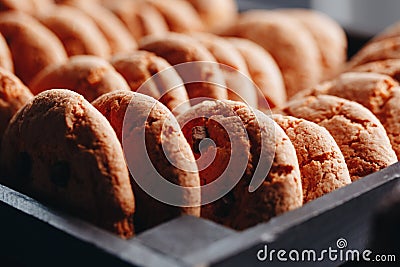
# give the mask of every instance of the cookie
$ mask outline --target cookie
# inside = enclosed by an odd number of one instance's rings
[[[241,38],[235,38],[231,37],[226,39],[231,43],[232,43],[241,54],[245,60],[251,77],[257,87],[262,93],[263,97],[257,101],[260,109],[265,109],[279,107],[286,103],[287,98],[286,91],[282,75],[276,62],[268,52],[260,46],[249,40]],[[265,107],[265,101],[267,101],[269,107]]]
[[[273,118],[289,137],[296,150],[297,157],[299,162],[302,183],[304,204],[351,183],[350,175],[343,155],[334,139],[326,129],[316,124],[302,119],[298,119],[290,116],[274,115]]]
[[[60,40],[49,30],[33,18],[25,14],[15,11],[0,13],[0,32],[6,40],[11,52],[14,65],[15,73],[25,84],[29,84],[35,75],[48,66],[52,64],[58,64],[67,61],[67,55]]]
[[[122,76],[106,61],[100,58],[92,56],[73,56],[65,63],[52,65],[40,72],[30,84],[29,87],[34,94],[37,94],[46,90],[57,88],[71,90],[83,95],[88,101],[92,101],[103,94],[113,91],[120,90],[130,90],[129,86]]]
[[[26,0],[22,1],[20,0],[0,0],[0,12],[7,11],[19,11],[24,12],[30,14],[34,14],[45,11],[50,6],[53,4],[51,0]]]
[[[178,116],[178,120],[198,162],[202,186],[209,186],[217,182],[216,190],[227,189],[221,193],[228,192],[220,199],[202,207],[202,217],[238,230],[243,230],[260,223],[269,221],[272,217],[297,208],[303,204],[303,198],[299,168],[295,149],[287,136],[279,126],[265,115],[259,112],[255,113],[247,106],[241,102],[225,101],[205,101],[189,110],[186,114]],[[252,183],[252,179],[261,180],[261,184],[258,188]],[[207,194],[203,192],[202,198],[208,198]]]
[[[105,58],[110,57],[110,48],[108,43],[104,36],[93,21],[81,11],[76,8],[58,5],[49,13],[40,17],[40,21],[53,32],[56,34],[63,44],[69,56],[80,55],[93,55]]]
[[[224,76],[226,85],[228,89],[228,100],[241,101],[255,108],[258,108],[258,93],[250,77],[248,68],[244,59],[238,50],[230,43],[222,38],[212,34],[206,33],[192,33],[191,36],[203,44],[215,58],[220,65],[221,70]]]
[[[117,0],[110,0],[105,3],[106,7],[112,11],[125,25],[133,36],[138,41],[143,37],[149,35],[162,35],[169,31],[168,25],[164,18],[161,14],[156,8],[145,1]]]
[[[216,60],[208,50],[194,39],[186,35],[175,33],[170,33],[164,37],[154,36],[150,36],[143,38],[139,44],[140,49],[152,52],[161,57],[165,58],[172,66],[176,67],[179,74],[185,83],[191,82],[185,85],[190,99],[194,99],[194,103],[200,103],[202,98],[221,99],[227,99],[228,96],[223,75],[216,61]],[[191,63],[193,64],[179,65],[184,63]]]
[[[29,89],[14,75],[10,72],[0,67],[0,141],[11,119],[17,111],[25,105],[33,96]]]
[[[76,7],[85,13],[89,17],[93,20],[108,42],[112,54],[127,52],[130,52],[137,49],[137,43],[131,35],[128,30],[122,22],[110,11],[100,5],[93,2],[74,0],[70,0],[65,4],[69,4]]]
[[[199,186],[200,182],[195,161],[190,148],[173,116],[167,108],[153,98],[137,93],[120,91],[107,94],[94,101],[93,105],[110,121],[123,145],[127,162],[133,176],[132,185],[136,201],[136,209],[134,221],[136,231],[141,232],[181,215],[186,214],[199,217],[200,213],[200,193]],[[150,196],[137,184],[138,181],[145,179],[146,184],[156,183],[157,179],[165,179],[174,184],[193,189],[191,190],[183,190],[173,197],[178,199],[183,200],[187,206],[171,206],[157,200]],[[140,140],[146,143],[145,147],[140,147]],[[151,161],[150,166],[146,162],[146,158]],[[158,177],[159,173],[163,177]]]
[[[147,0],[147,2],[154,6],[163,16],[168,26],[170,31],[177,32],[193,32],[200,31],[204,30],[204,26],[202,22],[200,17],[194,8],[189,3],[184,0]]]
[[[381,40],[388,39],[396,37],[400,37],[400,22],[396,22],[385,29],[380,33],[375,36],[371,41],[372,42],[380,41]]]
[[[14,67],[13,65],[11,53],[6,41],[0,32],[0,67],[9,71],[12,72],[14,71]]]
[[[322,80],[327,80],[332,78],[341,72],[344,67],[347,60],[347,37],[342,27],[335,21],[326,15],[317,11],[306,9],[280,9],[279,11],[291,16],[297,20],[310,32],[318,47],[321,56],[322,70]]]
[[[351,58],[347,66],[347,70],[351,70],[357,66],[376,61],[391,59],[400,59],[400,37],[395,37],[393,38],[385,39],[378,41],[370,43],[365,46],[355,55]]]
[[[207,30],[211,32],[217,33],[234,23],[238,16],[238,7],[236,1],[232,0],[221,0],[217,1],[211,0],[188,0],[193,6],[196,10],[200,16]]]
[[[372,173],[379,171],[397,162],[397,157],[393,150],[385,130],[381,123],[369,110],[358,103],[333,96],[322,95],[314,97],[313,96],[291,101],[287,105],[281,112],[286,115],[305,119],[314,122],[327,129],[336,141],[344,156],[349,170],[352,181],[357,180]]]
[[[132,53],[116,55],[116,56],[112,58],[111,63],[114,67],[125,79],[128,83],[132,91],[148,95],[155,98],[165,105],[176,115],[186,111],[190,108],[189,98],[182,80],[176,71],[166,60],[146,51],[137,51]]]
[[[397,81],[400,81],[400,59],[387,59],[389,60],[376,61],[364,64],[356,67],[351,70],[353,72],[371,72],[383,74],[387,75],[391,77]]]
[[[135,208],[134,199],[122,148],[114,131],[106,119],[91,105],[82,96],[67,90],[51,90],[40,94],[19,111],[12,120],[3,137],[1,156],[2,169],[8,179],[7,184],[21,192],[57,207],[62,208],[117,234],[126,238],[132,236],[134,232],[132,220]]]
[[[322,70],[320,52],[314,39],[308,30],[295,19],[287,15],[278,12],[264,11],[247,11],[242,14],[237,24],[226,33],[229,35],[249,39],[260,45],[270,53],[276,61],[282,73],[288,97],[292,96],[302,89],[308,88],[318,83],[321,79]]]

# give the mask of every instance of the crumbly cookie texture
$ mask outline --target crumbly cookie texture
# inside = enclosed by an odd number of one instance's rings
[[[361,104],[374,113],[381,122],[384,127],[391,142],[393,149],[396,153],[397,157],[400,158],[400,117],[397,116],[400,108],[395,104],[399,99],[399,93],[400,89],[398,83],[390,77],[386,75],[375,73],[349,72],[341,75],[336,79],[300,93],[296,98],[307,96],[314,95],[312,96],[327,94],[355,101]]]
[[[6,183],[24,193],[65,209],[123,237],[131,237],[134,233],[132,219],[135,208],[134,199],[124,158],[122,148],[114,131],[106,119],[80,95],[68,90],[49,90],[37,96],[15,115],[5,133],[2,144],[1,159],[2,171],[8,179]]]
[[[176,115],[184,112],[190,108],[189,98],[183,82],[181,78],[174,68],[164,59],[146,51],[136,51],[131,53],[116,55],[111,59],[111,63],[114,67],[125,79],[128,83],[132,91],[133,91],[148,95],[158,100],[165,105]]]
[[[93,56],[82,55],[71,57],[67,62],[60,64],[50,66],[41,71],[30,84],[29,87],[34,94],[37,94],[46,90],[57,88],[73,90],[82,95],[89,101],[93,101],[100,96],[106,93],[118,90],[130,90],[129,86],[125,80],[106,60]]]
[[[302,180],[303,194],[304,204],[351,183],[350,175],[343,155],[335,141],[329,132],[323,127],[308,121],[288,116],[277,115],[273,115],[273,118],[289,137],[295,148],[299,163]]]
[[[296,209],[302,205],[303,199],[299,168],[294,147],[287,136],[280,127],[265,115],[256,114],[243,103],[230,101],[206,101],[194,107],[188,112],[178,117],[179,122],[188,141],[198,160],[202,185],[206,185],[226,177],[233,179],[238,178],[239,182],[232,190],[221,199],[202,207],[202,217],[206,218],[235,229],[242,230],[269,220],[273,217],[290,210]],[[249,186],[256,173],[263,181],[258,189],[251,193]],[[215,146],[196,148],[201,138],[208,137],[214,141]],[[205,167],[202,161],[207,159],[209,154],[217,155],[211,164]],[[232,165],[228,165],[230,161],[234,161]],[[244,166],[239,165],[244,160]],[[260,173],[260,169],[265,171]]]
[[[166,107],[152,98],[145,95],[128,91],[119,91],[106,94],[92,103],[111,123],[124,147],[127,162],[132,174],[135,178],[131,181],[136,200],[136,211],[134,221],[136,231],[141,232],[184,214],[195,216],[200,216],[200,180],[195,161],[190,148],[178,125],[174,120],[173,116]],[[176,207],[165,204],[148,195],[138,184],[136,179],[145,180],[146,184],[151,183],[157,184],[158,173],[166,180],[177,185],[190,188],[190,190],[184,190],[174,197],[183,201],[187,207]],[[144,139],[146,143],[145,149],[139,145]],[[146,162],[147,156],[153,165],[148,166]]]
[[[281,110],[281,113],[287,115],[305,119],[316,123],[326,128],[334,138],[342,152],[345,158],[350,174],[352,181],[357,180],[367,175],[381,170],[397,162],[397,157],[393,150],[385,130],[381,123],[368,109],[357,103],[333,96],[322,95],[317,97],[312,96],[292,101],[288,103],[286,107]]]
[[[382,74],[387,75],[391,77],[395,80],[399,82],[400,80],[400,59],[388,59],[386,60],[376,61],[368,63],[355,67],[350,71],[353,72],[370,72]]]

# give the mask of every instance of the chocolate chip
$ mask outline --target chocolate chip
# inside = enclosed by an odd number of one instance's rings
[[[32,160],[29,154],[25,152],[20,152],[17,157],[16,170],[17,178],[22,182],[27,182],[29,181],[31,177],[32,167]]]
[[[51,180],[55,185],[63,188],[67,187],[70,177],[70,166],[68,162],[64,161],[61,161],[56,163],[51,166],[50,174],[50,178]]]
[[[205,139],[209,137],[206,127],[202,126],[196,126],[192,128],[192,135],[193,147],[193,151],[198,154],[200,153],[200,143]]]

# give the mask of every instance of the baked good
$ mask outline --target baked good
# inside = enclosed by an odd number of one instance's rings
[[[108,42],[112,54],[127,52],[130,52],[137,49],[137,44],[133,37],[123,23],[109,10],[99,4],[94,3],[96,2],[73,0],[69,0],[65,3],[73,6],[78,8],[93,20]]]
[[[276,115],[272,117],[285,132],[290,139],[295,148],[299,163],[302,182],[304,204],[324,195],[351,183],[350,175],[343,155],[335,141],[329,132],[323,127],[308,121],[288,116]]]
[[[400,59],[387,59],[389,60],[376,61],[357,66],[351,69],[352,72],[370,72],[383,74],[387,75],[391,77],[397,81],[400,81]]]
[[[14,68],[11,53],[9,48],[4,37],[3,37],[0,32],[0,67],[9,71],[12,72],[14,71]]]
[[[110,0],[105,2],[105,6],[113,12],[126,26],[135,39],[138,41],[143,37],[149,35],[160,35],[164,34],[169,31],[168,25],[164,18],[156,8],[145,1],[117,0]]]
[[[34,94],[37,94],[44,91],[56,88],[72,90],[81,94],[89,101],[92,101],[103,94],[113,91],[120,90],[130,90],[129,86],[122,76],[105,60],[94,56],[75,56],[70,58],[66,63],[51,65],[38,74],[30,84],[29,87]]]
[[[268,11],[253,11],[244,12],[237,23],[225,33],[228,35],[249,39],[260,45],[270,53],[276,61],[282,73],[284,80],[288,96],[290,97],[302,89],[308,88],[316,84],[321,80],[322,70],[320,53],[316,43],[310,32],[301,24],[295,19],[287,15],[278,12]]]
[[[255,108],[258,108],[258,93],[250,77],[246,63],[243,57],[235,47],[227,41],[220,37],[209,33],[192,33],[191,36],[203,44],[215,58],[220,65],[221,70],[224,76],[226,85],[228,89],[228,100],[241,101]]]
[[[326,128],[334,138],[342,152],[345,158],[350,174],[352,181],[362,178],[370,174],[381,170],[397,162],[397,157],[393,150],[385,130],[380,121],[366,108],[355,102],[333,96],[323,95],[318,96],[312,96],[291,101],[280,112],[286,115],[306,119]]]
[[[147,2],[154,6],[163,16],[168,26],[170,31],[177,32],[193,32],[200,31],[204,30],[204,26],[201,19],[199,15],[193,7],[187,1],[183,0],[147,0]]]
[[[152,53],[145,51],[138,51],[127,54],[120,54],[115,56],[111,59],[111,63],[114,67],[125,79],[128,83],[132,91],[137,92],[151,96],[163,103],[176,115],[186,111],[190,108],[189,98],[182,80],[178,74],[165,59],[159,57]]]
[[[200,216],[200,201],[199,176],[192,152],[173,116],[167,108],[153,98],[137,93],[126,91],[107,93],[92,103],[111,123],[123,145],[127,162],[133,178],[132,185],[136,201],[136,209],[134,221],[136,231],[140,232],[184,214],[195,216]],[[160,192],[177,201],[181,206],[167,205],[165,198],[163,202],[155,199],[158,195],[153,195],[153,191],[146,191],[142,189],[142,185],[148,185],[154,190]],[[158,184],[159,179],[168,181],[181,187],[178,191],[172,192]]]
[[[132,221],[135,208],[134,198],[130,184],[128,171],[125,164],[124,155],[115,133],[106,119],[91,105],[82,96],[67,90],[51,90],[38,95],[16,114],[6,131],[3,138],[1,154],[2,171],[8,179],[6,183],[23,193],[71,212],[119,235],[126,238],[132,236],[134,232]]]
[[[29,89],[14,75],[10,72],[0,67],[0,141],[11,119],[17,111],[25,105],[33,96]]]
[[[170,33],[164,36],[150,36],[143,38],[139,44],[140,49],[152,52],[161,57],[165,58],[170,64],[176,68],[179,74],[185,83],[188,94],[193,104],[199,103],[204,99],[227,99],[228,96],[224,78],[218,64],[216,64],[216,60],[208,50],[194,39],[186,35],[175,33]]]
[[[46,11],[54,4],[52,0],[23,0],[25,1],[17,0],[0,0],[0,12],[7,11],[18,11],[25,12],[29,14],[36,14],[41,13]]]
[[[231,37],[226,39],[231,43],[232,43],[241,54],[245,60],[250,76],[255,84],[262,94],[259,93],[258,108],[265,110],[283,105],[287,99],[286,91],[282,75],[276,62],[268,52],[260,46],[249,40],[241,38],[235,38]],[[267,101],[268,107],[266,104]]]
[[[94,22],[94,21],[84,14],[83,12],[76,8],[67,6],[57,5],[50,13],[40,16],[40,21],[47,27],[56,34],[63,44],[69,56],[80,55],[93,55],[105,58],[110,57],[110,47],[106,39]]]
[[[341,26],[335,21],[326,15],[317,11],[306,9],[281,9],[278,11],[284,13],[299,21],[312,35],[318,47],[321,56],[322,70],[322,80],[327,80],[333,78],[342,71],[347,60],[347,37],[345,32]]]
[[[303,202],[300,173],[295,149],[287,136],[281,128],[267,116],[259,112],[255,112],[243,103],[230,101],[204,101],[178,117],[183,132],[192,148],[198,163],[202,188],[202,202],[207,205],[202,206],[201,213],[203,217],[232,228],[239,230],[243,230],[259,223],[266,222],[275,216],[300,207]],[[212,197],[215,193],[223,197],[214,202]],[[204,186],[210,187],[206,192]]]
[[[67,61],[67,55],[60,40],[49,30],[30,16],[17,11],[9,11],[0,14],[0,32],[6,40],[11,52],[14,65],[15,73],[25,84],[29,84],[35,75],[46,67],[52,64],[58,64]]]
[[[389,26],[380,33],[375,36],[371,41],[372,42],[380,41],[381,40],[388,39],[396,37],[400,37],[400,22],[397,22]]]
[[[217,33],[234,23],[238,16],[238,8],[237,4],[235,0],[217,0],[219,1],[211,0],[187,0],[191,3],[198,13],[204,24],[207,30],[211,32]]]

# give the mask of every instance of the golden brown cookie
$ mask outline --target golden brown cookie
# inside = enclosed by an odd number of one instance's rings
[[[257,43],[269,52],[276,61],[282,73],[289,98],[302,89],[308,88],[316,84],[321,80],[322,68],[319,50],[314,39],[308,30],[295,19],[287,15],[278,12],[266,11],[247,11],[242,14],[237,24],[227,31],[228,35],[249,39]]]
[[[299,163],[302,182],[304,204],[351,183],[350,175],[343,155],[334,139],[326,129],[316,124],[302,119],[298,119],[290,116],[274,115],[273,118],[289,137],[295,148]]]
[[[105,58],[110,57],[110,47],[106,39],[92,19],[91,19],[78,9],[73,7],[58,5],[49,13],[40,17],[40,21],[47,27],[56,34],[63,44],[69,56],[80,55],[93,55]]]
[[[103,94],[113,91],[120,90],[130,90],[129,86],[121,75],[106,61],[100,58],[92,56],[73,56],[66,63],[51,65],[38,74],[29,86],[29,87],[34,94],[37,94],[46,90],[57,88],[71,90],[83,95],[88,101],[92,101]]]
[[[199,186],[200,182],[195,161],[190,148],[173,116],[167,108],[153,98],[138,93],[121,91],[107,94],[96,100],[93,104],[111,123],[123,144],[127,162],[133,176],[132,185],[136,201],[136,211],[134,221],[137,232],[143,231],[169,220],[184,214],[200,217],[200,191]],[[155,182],[158,178],[155,172],[159,172],[162,177],[170,182],[183,187],[188,187],[194,189],[187,192],[183,191],[174,197],[184,199],[188,207],[181,206],[177,207],[168,205],[155,199],[142,190],[137,183],[138,179],[146,179],[147,184]],[[147,156],[153,165],[148,170],[146,163]],[[140,141],[146,142],[146,149],[139,146]]]
[[[313,96],[291,101],[288,103],[286,108],[282,109],[282,113],[287,115],[305,119],[318,124],[326,128],[334,138],[342,152],[345,158],[350,174],[352,182],[372,173],[379,171],[397,162],[397,157],[393,150],[385,130],[381,123],[369,110],[358,103],[333,96],[322,95],[314,97]]]
[[[386,75],[376,73],[350,72],[341,75],[336,79],[322,84],[316,87],[300,93],[296,98],[313,95],[331,95],[358,102],[373,112],[382,123],[391,142],[393,148],[396,153],[398,158],[400,158],[400,117],[397,117],[398,109],[400,110],[400,108],[393,104],[400,100],[398,97],[400,88],[398,83],[390,77]]]
[[[225,79],[226,85],[228,89],[228,99],[235,101],[242,101],[255,108],[258,108],[258,93],[250,77],[246,62],[241,54],[232,44],[220,37],[209,33],[193,33],[189,34],[204,45],[221,65],[220,67]]]
[[[236,1],[232,0],[188,0],[193,6],[199,14],[207,30],[213,32],[217,33],[226,28],[230,26],[234,23],[238,16],[238,7]]]
[[[132,91],[148,95],[153,97],[165,105],[176,115],[186,111],[190,108],[189,98],[182,80],[178,74],[165,59],[159,57],[152,53],[145,51],[137,51],[132,53],[116,55],[112,58],[111,63],[114,67],[125,79],[128,83]]]
[[[177,32],[193,32],[200,31],[204,30],[204,26],[200,17],[194,8],[189,3],[184,0],[146,0],[151,4],[162,14],[168,26],[170,31]]]
[[[380,41],[381,40],[388,39],[396,37],[400,37],[400,22],[396,22],[385,29],[380,33],[375,36],[371,41],[372,42]]]
[[[35,14],[46,11],[53,4],[54,4],[52,0],[0,0],[0,10],[1,12],[6,11],[19,11],[24,12],[30,14]]]
[[[156,36],[149,36],[145,38],[139,43],[140,49],[152,52],[159,56],[164,58],[173,66],[178,65],[178,71],[184,82],[192,82],[186,85],[186,87],[190,99],[195,99],[198,104],[198,98],[227,99],[228,96],[223,75],[216,60],[208,50],[194,39],[186,35],[175,33],[170,33],[162,37]],[[192,63],[192,64],[179,67],[182,63]]]
[[[262,93],[264,97],[259,100],[259,108],[265,108],[265,101],[265,99],[271,108],[278,107],[286,103],[287,98],[286,91],[282,75],[276,62],[268,52],[260,46],[249,40],[241,38],[235,38],[227,38],[229,42],[231,42],[242,55],[245,60],[251,77],[255,84]]]
[[[260,223],[268,221],[275,216],[300,207],[303,202],[303,198],[299,168],[296,152],[289,138],[279,126],[265,115],[253,112],[250,108],[241,102],[223,101],[205,101],[178,117],[183,132],[192,148],[198,163],[202,186],[209,186],[216,182],[220,183],[218,188],[232,186],[222,198],[202,207],[202,217],[238,230],[242,230]],[[261,186],[253,188],[252,182],[254,178],[261,179]],[[208,197],[203,193],[202,197]],[[228,183],[224,184],[226,178]]]
[[[322,80],[327,80],[332,78],[341,72],[344,67],[347,60],[347,37],[345,32],[341,26],[335,21],[326,15],[317,11],[306,9],[281,9],[278,11],[284,13],[299,21],[312,35],[319,49],[322,63]]]
[[[69,0],[65,3],[76,7],[82,11],[94,21],[99,29],[107,40],[109,44],[111,50],[111,54],[126,52],[131,52],[137,49],[137,44],[136,42],[122,22],[110,11],[95,2],[75,0]]]
[[[0,67],[1,67],[11,72],[15,71],[14,70],[11,53],[9,48],[4,37],[3,37],[0,32]]]
[[[114,131],[106,119],[88,102],[82,96],[67,90],[50,90],[39,95],[18,112],[11,122],[4,135],[1,154],[1,165],[10,185],[14,188],[26,194],[67,210],[123,237],[131,237],[134,232],[132,220],[135,207],[134,199],[122,148]]]
[[[390,76],[391,77],[397,81],[400,81],[400,59],[387,59],[389,60],[376,61],[364,64],[356,67],[351,70],[353,72],[369,72],[378,73]]]
[[[347,66],[347,70],[351,70],[357,66],[376,61],[391,59],[400,59],[400,37],[395,37],[393,38],[385,39],[378,41],[370,43],[365,46],[355,55],[351,58]]]
[[[11,119],[17,111],[25,105],[33,96],[29,89],[15,76],[10,72],[0,67],[0,141]]]
[[[135,39],[138,41],[143,37],[149,35],[160,35],[165,34],[169,30],[166,22],[164,18],[156,8],[145,1],[117,0],[110,0],[105,3],[106,7],[112,11],[126,26]]]
[[[0,13],[0,32],[6,40],[12,55],[14,65],[15,73],[25,84],[29,84],[35,75],[46,67],[52,64],[58,64],[67,61],[67,55],[60,40],[49,30],[33,18],[25,14],[15,11],[8,12]]]

